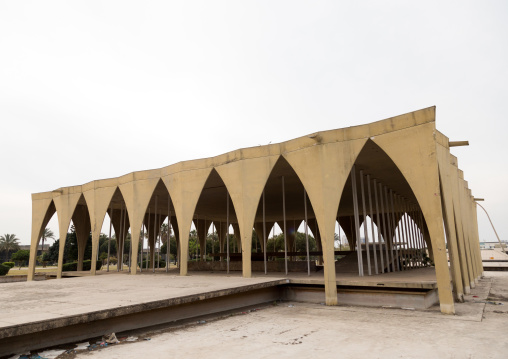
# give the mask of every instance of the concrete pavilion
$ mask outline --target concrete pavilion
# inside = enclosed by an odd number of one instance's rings
[[[464,176],[449,148],[463,143],[449,141],[435,126],[435,106],[361,126],[319,132],[277,144],[241,149],[214,157],[182,162],[159,169],[136,172],[116,178],[106,179],[32,195],[32,235],[28,280],[34,280],[36,251],[42,232],[56,211],[59,225],[60,247],[57,277],[61,279],[66,235],[72,220],[78,239],[78,270],[82,268],[85,245],[90,233],[92,237],[92,265],[91,274],[95,276],[99,237],[106,214],[110,217],[120,249],[129,228],[132,235],[132,248],[138,248],[141,232],[146,230],[152,259],[161,224],[169,217],[178,244],[178,262],[181,275],[188,275],[189,233],[193,222],[197,230],[202,249],[210,226],[218,232],[222,257],[228,255],[226,228],[233,227],[241,252],[241,268],[243,277],[252,277],[252,234],[254,229],[260,239],[261,250],[266,253],[266,239],[275,222],[284,230],[286,246],[285,265],[291,264],[295,229],[303,223],[316,237],[324,275],[326,305],[337,305],[336,268],[334,241],[337,220],[347,238],[358,267],[358,276],[365,276],[398,271],[407,271],[429,265],[426,254],[432,259],[435,267],[440,306],[443,313],[454,313],[454,300],[462,301],[464,293],[469,293],[483,272],[479,243],[475,202]],[[139,263],[139,253],[133,251],[130,255],[132,263]],[[134,275],[141,269],[133,264],[129,272]],[[361,226],[365,219],[375,231]]]

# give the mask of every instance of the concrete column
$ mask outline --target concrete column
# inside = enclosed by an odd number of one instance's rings
[[[57,211],[59,227],[59,254],[58,258],[57,279],[62,277],[64,251],[66,240],[68,230],[70,225],[71,219],[77,204],[82,195],[81,193],[74,193],[70,194],[61,194],[54,199],[55,206]]]
[[[461,209],[460,202],[459,185],[460,185],[457,166],[457,157],[450,155],[450,178],[452,194],[453,212],[453,216],[457,241],[457,245],[460,262],[461,277],[465,294],[470,294],[470,284],[466,252],[464,235],[463,230]]]
[[[32,215],[31,238],[29,265],[27,276],[27,281],[31,281],[34,279],[37,253],[37,249],[42,232],[53,215],[56,210],[52,197],[43,198],[39,199],[35,199],[33,194],[32,199]]]

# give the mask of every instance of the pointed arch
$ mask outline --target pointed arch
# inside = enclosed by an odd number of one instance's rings
[[[38,245],[43,231],[55,213],[57,211],[52,197],[37,199],[35,199],[33,194],[32,205],[32,222],[31,241],[29,263],[29,267],[26,280],[31,281],[34,279],[36,263],[37,251]]]
[[[421,209],[429,230],[430,239],[432,244],[435,261],[440,303],[442,312],[447,313],[454,313],[454,305],[452,293],[450,273],[449,273],[444,236],[443,217],[441,205],[438,170],[438,164],[436,154],[436,132],[434,120],[429,122],[394,132],[387,133],[372,140],[388,155],[401,171],[411,188]],[[435,108],[431,108],[431,117],[435,120]],[[420,165],[415,166],[415,162]]]
[[[106,187],[96,187],[95,184],[92,188],[83,192],[84,197],[88,206],[89,213],[92,233],[92,246],[91,269],[91,274],[96,275],[96,267],[99,239],[100,234],[107,209],[113,195],[117,188],[116,186]]]
[[[212,168],[199,194],[192,219],[196,229],[197,238],[196,239],[196,255],[199,248],[200,251],[200,261],[205,260],[206,248],[206,238],[210,224],[215,223],[219,233],[219,242],[220,252],[223,253],[227,251],[225,246],[232,227],[235,241],[230,244],[229,252],[233,254],[233,247],[241,248],[241,241],[240,228],[238,225],[237,209],[229,192],[227,187],[218,171],[214,168]],[[232,261],[236,260],[239,256],[229,256]],[[229,197],[229,216],[227,210],[228,205],[227,201]],[[229,218],[229,228],[226,224]]]
[[[154,177],[150,178],[134,179],[132,181],[122,184],[119,187],[126,204],[127,214],[129,218],[131,233],[131,244],[132,248],[138,248],[139,244],[141,228],[146,210],[149,202],[160,179],[160,177]],[[131,262],[137,263],[138,254],[137,250],[132,252]],[[131,266],[131,274],[137,274],[137,266]]]
[[[78,272],[83,270],[83,262],[85,253],[85,249],[88,241],[91,230],[91,223],[90,219],[88,206],[86,200],[82,194],[79,199],[71,218],[71,222],[73,223],[75,230],[78,248],[77,268]]]
[[[148,262],[152,263],[152,269],[155,262],[155,250],[157,246],[159,236],[161,233],[162,225],[171,212],[171,223],[174,229],[178,229],[178,225],[175,214],[175,210],[173,202],[169,192],[163,180],[159,179],[156,184],[146,203],[146,207],[140,209],[143,211],[142,226],[144,225],[147,230],[145,234],[148,238],[147,243],[149,251],[149,258]],[[135,246],[133,241],[133,248],[137,248],[140,246]]]
[[[251,277],[252,230],[254,225],[256,214],[263,189],[272,170],[279,156],[278,155],[243,159],[216,167],[217,172],[224,182],[232,200],[236,212],[237,222],[239,227],[242,249],[242,272],[244,277]]]
[[[58,195],[54,199],[56,210],[58,216],[59,230],[59,254],[58,258],[57,279],[61,279],[62,275],[63,261],[64,251],[66,239],[72,216],[77,205],[79,200],[82,196],[81,192],[68,193]]]
[[[256,207],[254,222],[254,227],[261,243],[263,240],[263,192],[265,197],[265,217],[267,241],[269,236],[270,231],[276,223],[283,233],[285,227],[286,232],[287,248],[287,252],[295,252],[294,247],[296,243],[296,232],[300,224],[304,220],[305,204],[304,200],[306,197],[307,203],[308,220],[315,218],[313,208],[308,197],[304,195],[306,189],[297,174],[287,160],[282,156],[277,156],[275,162],[272,166],[261,191]],[[282,177],[284,177],[284,194],[286,222],[284,226],[283,215],[283,194]],[[295,259],[295,255],[288,255],[288,262]]]
[[[180,275],[187,275],[188,269],[188,248],[189,236],[192,220],[199,197],[212,168],[206,168],[192,169],[183,171],[183,170],[164,176],[162,179],[172,199],[179,228],[180,250]]]
[[[336,215],[338,211],[340,201],[346,181],[357,157],[367,140],[362,138],[360,139],[322,144],[318,144],[291,152],[284,153],[283,155],[293,168],[305,187],[313,207],[320,230],[323,249],[326,301],[328,305],[337,305],[337,297],[334,258],[334,235]]]

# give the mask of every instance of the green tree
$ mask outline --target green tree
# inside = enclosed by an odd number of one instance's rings
[[[170,237],[170,256],[171,254],[172,258],[176,258],[177,254],[177,246],[176,239],[172,234]],[[161,247],[161,252],[162,254],[166,254],[167,252],[167,240]]]
[[[12,255],[12,260],[18,263],[20,269],[24,264],[28,262],[30,255],[30,251],[28,250],[19,250]]]
[[[55,239],[54,234],[50,229],[46,227],[43,231],[41,235],[41,246],[42,244],[41,254],[45,253],[44,252],[44,244],[45,240],[52,239],[54,240]]]
[[[4,261],[8,261],[9,253],[13,251],[19,250],[19,239],[15,237],[17,236],[14,234],[6,234],[2,236],[0,236],[0,251],[5,253],[4,260]]]

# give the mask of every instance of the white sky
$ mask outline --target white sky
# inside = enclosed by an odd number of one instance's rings
[[[31,194],[121,175],[134,171],[162,167],[180,161],[217,155],[234,149],[283,141],[313,132],[362,124],[437,105],[437,128],[452,140],[470,140],[470,147],[452,148],[475,196],[482,198],[502,239],[508,239],[505,205],[508,201],[506,146],[508,90],[508,1],[367,1],[357,2],[319,1],[71,1],[0,1],[0,234],[15,233],[24,245],[30,243]],[[484,214],[479,212],[480,239],[496,240]],[[56,219],[49,223],[58,234]]]

